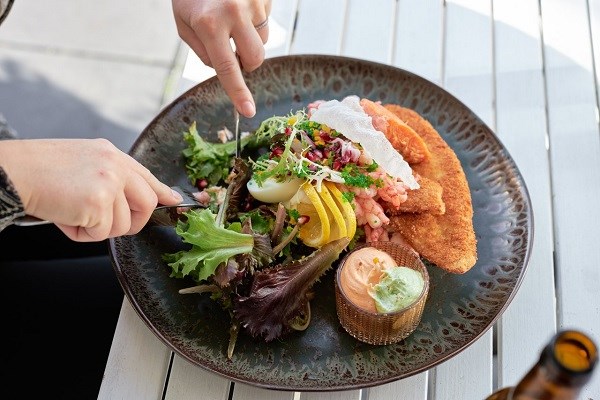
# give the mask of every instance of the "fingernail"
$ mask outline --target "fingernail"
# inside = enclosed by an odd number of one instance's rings
[[[184,201],[183,200],[183,198],[181,194],[176,191],[172,189],[171,188],[172,194],[172,196],[180,202]]]
[[[254,117],[254,116],[256,112],[255,107],[253,103],[249,101],[245,101],[247,102],[242,103],[241,108],[242,113],[245,117],[250,118]]]

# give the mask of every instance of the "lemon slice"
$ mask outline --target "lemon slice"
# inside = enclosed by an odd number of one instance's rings
[[[344,198],[342,193],[333,182],[329,182],[325,181],[324,186],[328,189],[332,196],[335,200],[338,207],[341,212],[344,221],[346,226],[346,235],[349,239],[353,238],[356,232],[356,216],[353,208],[350,202]]]
[[[347,237],[347,229],[345,221],[341,211],[340,210],[338,205],[332,196],[327,186],[323,184],[319,193],[320,198],[325,205],[328,213],[329,220],[331,224],[331,232],[329,240],[330,241],[336,240],[343,237]]]
[[[300,228],[298,234],[299,239],[303,241],[308,246],[318,248],[329,242],[330,234],[330,225],[326,209],[318,193],[311,183],[307,181],[301,185],[300,190],[302,190],[310,202],[300,201],[297,205],[297,210],[301,216],[309,216],[309,221]]]

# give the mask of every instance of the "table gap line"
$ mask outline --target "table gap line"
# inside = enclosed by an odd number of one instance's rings
[[[546,157],[548,161],[549,173],[549,186],[551,195],[550,200],[551,217],[552,219],[551,223],[552,229],[551,235],[552,243],[553,280],[555,293],[555,310],[556,320],[555,332],[561,324],[561,316],[560,303],[558,299],[560,295],[560,290],[557,278],[558,272],[558,268],[556,250],[556,233],[557,229],[555,216],[554,191],[553,172],[552,158],[550,154],[551,141],[550,136],[550,123],[548,97],[548,84],[547,59],[545,39],[543,23],[543,17],[542,0],[538,0],[538,12],[539,14],[538,21],[542,62],[543,92],[545,116],[545,129]]]
[[[166,398],[167,391],[168,387],[168,383],[170,379],[170,375],[172,370],[174,359],[174,353],[175,352],[171,351],[169,357],[169,361],[167,370],[163,386],[163,390],[161,398],[161,400],[165,400]]]

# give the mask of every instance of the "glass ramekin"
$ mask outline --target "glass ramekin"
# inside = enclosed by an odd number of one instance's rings
[[[429,276],[425,266],[416,252],[407,246],[394,242],[382,241],[380,242],[372,242],[357,247],[347,254],[338,265],[335,282],[336,309],[340,323],[349,334],[360,341],[375,345],[383,345],[395,343],[405,338],[413,332],[420,322],[428,294],[429,286]],[[410,305],[398,311],[390,313],[375,313],[362,309],[350,301],[346,296],[340,284],[340,275],[349,256],[354,252],[365,247],[373,247],[387,253],[394,259],[398,266],[404,266],[420,272],[424,281],[424,287],[419,297]]]

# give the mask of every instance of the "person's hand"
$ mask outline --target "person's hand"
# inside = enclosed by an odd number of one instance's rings
[[[137,233],[143,228],[157,204],[176,205],[182,201],[181,196],[157,179],[151,172],[130,156],[116,148],[113,144],[104,139],[34,139],[28,140],[10,140],[0,141],[0,164],[12,182],[22,201],[27,214],[53,222],[71,239],[77,241],[100,241],[110,237]]]
[[[251,119],[256,113],[254,100],[243,78],[240,63],[244,71],[251,72],[260,66],[264,60],[264,45],[267,41],[269,33],[268,22],[271,6],[271,0],[172,0],[172,6],[179,35],[207,66],[214,68],[218,78],[240,114]],[[230,38],[234,40],[236,51],[232,49]],[[239,64],[236,56],[236,52],[239,58]]]

